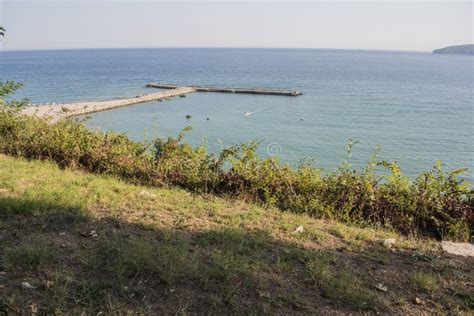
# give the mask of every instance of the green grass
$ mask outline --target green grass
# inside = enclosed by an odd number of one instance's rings
[[[426,272],[414,272],[411,278],[416,288],[423,290],[429,293],[435,292],[435,291],[439,290],[442,281],[441,277],[437,274]]]
[[[274,208],[264,208],[236,199],[224,199],[209,195],[192,194],[183,190],[134,186],[109,177],[59,169],[55,164],[0,156],[0,275],[4,291],[0,291],[0,313],[19,314],[41,313],[94,314],[101,312],[108,314],[155,314],[166,313],[189,314],[245,314],[252,313],[317,314],[329,312],[354,313],[374,312],[396,314],[467,312],[472,308],[471,284],[474,262],[470,259],[447,257],[440,253],[438,243],[432,240],[407,238],[393,232],[369,227],[365,228],[312,218],[306,215],[280,211]],[[394,249],[385,249],[378,241],[384,238],[396,238]],[[388,292],[380,292],[374,286],[380,283],[388,285]],[[20,285],[25,281],[35,286],[34,290],[23,289]],[[425,305],[412,304],[414,297],[423,298]],[[300,224],[305,228],[301,234],[293,232]]]
[[[118,287],[126,285],[126,281],[133,277],[151,277],[157,282],[167,284],[171,284],[186,276],[193,273],[192,258],[187,251],[186,244],[182,243],[179,247],[179,241],[174,241],[174,244],[154,242],[142,239],[127,239],[117,237],[109,239],[98,240],[91,253],[87,255],[88,265],[91,269],[99,272],[109,280],[116,283]]]
[[[311,259],[306,262],[306,267],[311,278],[319,287],[323,296],[327,297],[336,303],[340,303],[363,310],[384,310],[383,304],[376,294],[374,289],[369,289],[363,286],[360,278],[356,276],[355,271],[351,271],[346,267],[337,267],[337,259],[328,252],[315,255]]]
[[[9,248],[5,249],[5,255],[4,264],[7,270],[11,269],[22,270],[36,270],[41,267],[43,267],[54,262],[54,255],[55,257],[54,249],[52,246],[44,242],[36,241],[32,243],[24,243],[17,245],[13,248]]]

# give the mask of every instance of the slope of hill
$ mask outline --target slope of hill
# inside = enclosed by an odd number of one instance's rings
[[[365,311],[401,314],[438,314],[468,311],[473,307],[474,261],[470,258],[451,256],[441,252],[438,243],[432,240],[408,239],[388,231],[350,226],[335,222],[318,220],[302,215],[259,207],[240,200],[228,200],[206,195],[195,195],[179,189],[160,189],[130,185],[112,178],[59,169],[51,163],[0,156],[0,314],[60,313],[77,314],[115,313],[119,314],[198,313],[357,313]]]

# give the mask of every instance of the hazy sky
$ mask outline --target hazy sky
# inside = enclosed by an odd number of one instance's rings
[[[277,1],[243,2],[219,1],[207,2],[194,0],[189,2],[88,0],[41,1],[0,0],[0,22],[7,30],[7,36],[0,41],[0,47],[5,50],[76,48],[141,47],[283,47],[379,49],[427,51],[448,45],[473,43],[473,5],[471,1],[457,2],[453,1],[423,2],[404,1],[392,2],[383,1],[361,2],[357,1],[343,2],[329,2],[317,1],[309,2]]]

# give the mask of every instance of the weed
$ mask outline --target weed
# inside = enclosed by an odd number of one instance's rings
[[[113,238],[98,242],[89,258],[89,266],[95,271],[110,276],[110,280],[121,285],[115,288],[122,288],[126,285],[125,280],[132,278],[153,276],[153,279],[165,284],[169,284],[191,272],[191,266],[188,261],[186,250],[182,247],[167,243],[154,244],[150,241],[134,239],[130,240],[113,237]]]
[[[431,293],[435,292],[440,288],[442,281],[441,277],[439,275],[432,273],[419,271],[412,274],[411,279],[414,285],[418,290],[422,290],[426,292]]]
[[[306,262],[306,268],[312,279],[319,287],[323,295],[334,303],[340,302],[347,305],[363,310],[378,310],[383,308],[383,304],[374,293],[363,286],[358,278],[353,274],[349,272],[338,272],[334,266],[335,262],[334,256],[328,253],[320,253]]]
[[[35,241],[36,242],[23,243],[11,248],[6,249],[5,254],[5,266],[7,270],[35,270],[53,263],[55,256],[55,252],[53,247],[45,242]]]

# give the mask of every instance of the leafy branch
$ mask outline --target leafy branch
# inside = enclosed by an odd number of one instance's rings
[[[12,94],[23,86],[22,84],[11,80],[8,80],[5,82],[0,81],[0,108],[20,108],[29,105],[29,100],[25,98],[21,100],[17,100],[5,101],[5,97]],[[5,29],[0,25],[0,36],[5,36]]]

